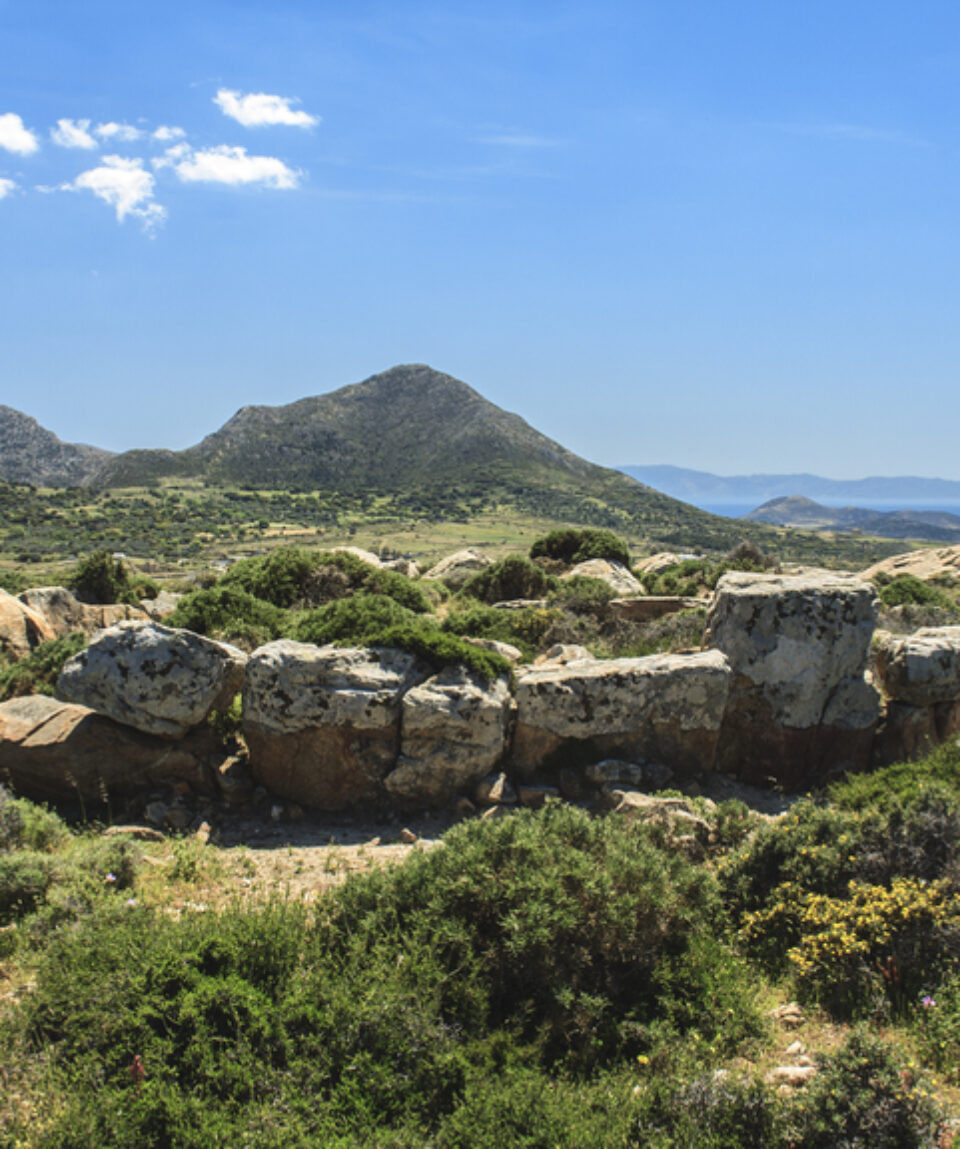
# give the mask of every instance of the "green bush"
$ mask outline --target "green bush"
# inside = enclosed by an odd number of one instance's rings
[[[233,564],[220,580],[218,586],[236,588],[279,608],[288,608],[303,597],[307,581],[317,562],[317,553],[294,547],[277,548],[266,555],[243,559]]]
[[[894,764],[869,773],[850,775],[832,785],[826,793],[830,803],[844,810],[863,812],[874,810],[885,812],[893,806],[914,801],[932,785],[942,786],[960,795],[960,744],[953,740],[937,748],[920,761]]]
[[[0,669],[0,702],[16,697],[32,694],[52,695],[64,663],[87,646],[87,639],[82,633],[76,632],[67,636],[38,645],[29,655],[5,668]]]
[[[288,622],[287,615],[282,609],[235,586],[222,581],[211,588],[194,591],[179,601],[174,612],[165,621],[166,625],[183,628],[211,637],[255,646],[280,637]]]
[[[32,851],[19,851],[0,855],[0,927],[16,919],[34,911],[43,900],[53,879],[53,869],[49,856]]]
[[[373,646],[400,649],[416,655],[436,669],[453,664],[461,664],[488,681],[502,674],[511,674],[511,664],[500,656],[463,641],[444,631],[433,621],[403,607],[393,599],[379,595],[360,594],[352,598],[337,601],[303,615],[291,628],[291,637],[298,641],[318,644],[335,643],[339,645]]]
[[[106,550],[97,550],[81,559],[68,584],[80,601],[93,604],[111,604],[123,601],[129,586],[129,576],[123,561],[115,558]]]
[[[461,595],[465,598],[471,598],[487,604],[518,599],[535,599],[545,597],[549,591],[558,589],[559,581],[525,558],[513,555],[497,561],[470,577],[461,588]]]
[[[891,608],[904,605],[923,605],[940,607],[955,613],[960,609],[950,595],[943,590],[933,586],[910,574],[904,574],[897,577],[879,589],[879,597],[884,606]]]
[[[514,645],[529,659],[540,649],[546,632],[565,616],[558,608],[525,608],[517,610],[501,610],[477,604],[465,605],[462,609],[453,611],[444,618],[441,624],[442,630],[453,635],[490,639]]]
[[[928,1085],[909,1069],[891,1046],[863,1029],[856,1029],[837,1052],[819,1058],[819,1072],[789,1108],[780,1135],[796,1149],[931,1149],[945,1117],[931,1096]]]
[[[934,978],[914,1002],[914,1032],[925,1060],[939,1072],[947,1075],[953,1085],[960,1082],[960,975],[952,971],[943,979]]]
[[[580,575],[567,579],[559,580],[559,584],[547,594],[549,601],[561,606],[566,610],[576,614],[602,613],[610,599],[614,597],[616,592],[603,580]]]
[[[629,567],[631,563],[630,551],[625,541],[609,530],[597,529],[568,529],[555,530],[534,542],[530,551],[530,559],[545,557],[572,565],[592,559],[606,559],[619,562]]]
[[[61,844],[70,834],[60,817],[45,807],[23,799],[16,799],[0,784],[0,853],[20,849],[42,852],[50,850]]]

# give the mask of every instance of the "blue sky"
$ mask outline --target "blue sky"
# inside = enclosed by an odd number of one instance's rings
[[[281,403],[357,381],[398,362],[425,362],[458,377],[574,450],[600,463],[670,463],[723,473],[805,470],[841,477],[916,473],[960,479],[960,125],[960,7],[950,3],[689,0],[479,3],[169,0],[162,4],[107,0],[0,0],[0,401],[35,416],[65,439],[110,447],[189,446],[247,403]]]

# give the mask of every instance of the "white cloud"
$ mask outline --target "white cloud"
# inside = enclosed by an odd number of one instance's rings
[[[185,137],[186,133],[182,128],[175,126],[162,125],[153,132],[152,137],[154,140],[162,142],[171,142]]]
[[[38,151],[39,144],[35,134],[25,127],[20,116],[14,113],[0,114],[0,148],[21,155],[28,155]]]
[[[300,173],[290,168],[281,160],[273,157],[249,155],[244,147],[224,145],[194,152],[184,145],[167,150],[168,161],[160,160],[157,166],[166,166],[171,163],[179,178],[185,182],[213,182],[231,185],[258,184],[279,190],[296,188],[299,184]]]
[[[264,93],[254,93],[242,94],[237,91],[221,88],[213,99],[224,114],[247,127],[271,125],[284,125],[310,128],[320,122],[320,117],[293,108],[292,104],[300,102],[295,99]]]
[[[10,194],[16,189],[17,185],[13,180],[4,178],[0,178],[0,201]]]
[[[89,131],[91,121],[87,119],[74,120],[68,119],[58,119],[56,128],[51,129],[50,137],[55,144],[65,148],[93,149],[97,148],[98,144]]]
[[[126,123],[109,122],[98,124],[94,130],[96,135],[103,139],[118,142],[130,142],[138,140],[143,134],[140,129]]]
[[[103,157],[102,165],[82,173],[71,183],[61,185],[61,190],[88,190],[115,209],[118,222],[123,222],[127,215],[139,219],[145,231],[151,232],[164,221],[166,213],[163,207],[153,201],[155,179],[151,173],[144,169],[142,159],[109,155]]]

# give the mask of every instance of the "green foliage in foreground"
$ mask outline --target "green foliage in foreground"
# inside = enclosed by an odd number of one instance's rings
[[[291,627],[290,634],[294,640],[318,644],[335,643],[339,645],[392,647],[416,655],[436,669],[455,664],[463,665],[487,681],[512,671],[510,663],[500,656],[464,641],[440,629],[436,622],[410,611],[391,598],[380,595],[361,594],[348,599],[339,600],[302,615]]]
[[[594,559],[606,559],[620,562],[628,568],[631,564],[630,550],[625,541],[611,531],[600,529],[573,529],[567,528],[553,531],[533,543],[530,552],[530,558],[545,557],[571,565]]]
[[[87,645],[87,639],[82,633],[76,632],[59,639],[40,644],[23,659],[4,668],[0,668],[0,702],[19,696],[37,693],[52,695],[63,665]]]
[[[192,592],[179,601],[173,614],[164,620],[166,625],[188,629],[200,634],[236,643],[241,642],[252,648],[280,637],[287,623],[287,615],[282,609],[233,585],[219,583],[211,587]]]
[[[707,873],[650,843],[641,831],[615,820],[595,821],[576,809],[558,806],[452,830],[443,849],[413,854],[403,866],[358,877],[318,904],[315,922],[301,905],[280,904],[173,919],[113,899],[48,937],[38,959],[35,988],[0,1025],[0,1045],[19,1067],[36,1066],[36,1084],[57,1100],[24,1135],[32,1145],[177,1146],[211,1144],[350,1146],[634,1145],[636,1111],[622,1059],[694,1039],[704,1058],[729,1054],[762,1031],[740,960],[715,936],[717,889]],[[141,1087],[130,1076],[135,1056],[145,1068]]]

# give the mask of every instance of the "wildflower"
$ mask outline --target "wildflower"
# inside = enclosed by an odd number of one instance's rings
[[[126,900],[126,905],[132,907],[137,905],[137,901],[135,897],[131,897]]]
[[[921,1005],[927,1009],[932,1008],[936,1006],[936,1002],[933,997],[929,995],[925,995],[921,1001]]]
[[[117,880],[115,875],[112,872],[107,874],[104,880],[108,883],[113,883]]]

